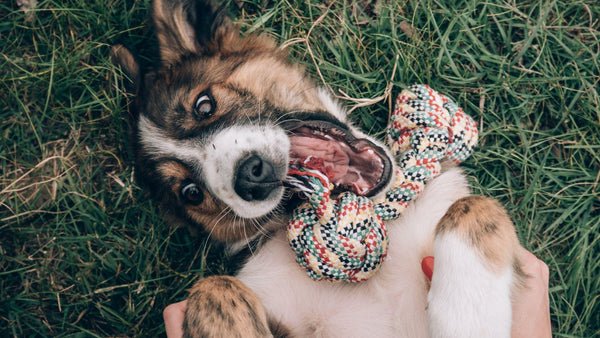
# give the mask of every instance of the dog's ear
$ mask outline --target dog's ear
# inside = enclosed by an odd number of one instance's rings
[[[191,53],[202,54],[213,54],[218,45],[218,40],[231,33],[233,26],[223,9],[216,10],[210,2],[201,0],[155,0],[153,6],[153,18],[159,43],[160,55],[162,62],[168,64],[178,60],[182,55]]]
[[[127,80],[125,82],[126,86],[126,90],[131,93],[135,93],[135,89],[139,84],[141,76],[140,72],[140,68],[138,63],[135,58],[129,50],[125,47],[121,45],[114,45],[111,49],[111,57],[112,61],[115,65],[120,66],[122,70],[125,74],[127,76]]]

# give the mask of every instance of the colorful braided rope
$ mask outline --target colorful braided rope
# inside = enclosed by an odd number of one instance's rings
[[[458,163],[465,160],[469,156],[477,142],[477,124],[450,99],[425,85],[415,85],[399,93],[388,129],[388,143],[393,153],[399,160],[391,189],[381,197],[374,200],[348,192],[342,192],[336,200],[330,197],[333,187],[327,177],[308,163],[290,169],[290,182],[307,196],[307,201],[295,209],[287,229],[288,241],[296,254],[298,264],[305,269],[312,280],[360,282],[370,278],[379,268],[386,257],[388,240],[385,222],[399,217],[409,204],[424,188],[425,183],[440,174],[442,160],[446,158]]]

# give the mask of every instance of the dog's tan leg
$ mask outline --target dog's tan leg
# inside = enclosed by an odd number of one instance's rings
[[[431,337],[509,337],[511,326],[511,293],[523,277],[516,254],[520,245],[513,225],[506,212],[499,203],[492,199],[479,196],[469,196],[454,203],[441,220],[436,229],[434,244],[435,267],[428,299],[429,305],[428,310]]]
[[[184,337],[267,337],[272,336],[265,311],[257,296],[241,282],[235,278],[227,276],[213,276],[202,279],[195,284],[190,291],[184,323]]]

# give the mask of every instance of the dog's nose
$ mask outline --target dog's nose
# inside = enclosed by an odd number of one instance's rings
[[[261,201],[266,199],[272,191],[281,185],[281,181],[277,178],[277,174],[274,165],[271,161],[264,159],[257,155],[251,155],[248,159],[242,160],[237,169],[236,177],[234,187],[237,194],[243,199],[247,201],[251,201],[256,200]]]

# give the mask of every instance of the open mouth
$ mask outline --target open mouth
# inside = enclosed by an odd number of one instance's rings
[[[391,162],[383,149],[366,139],[359,139],[353,136],[348,129],[328,121],[316,120],[298,122],[288,122],[284,126],[288,132],[291,145],[290,154],[290,164],[301,163],[307,158],[316,159],[324,164],[322,172],[328,176],[330,181],[335,187],[334,192],[350,191],[362,196],[371,196],[376,194],[385,186],[391,177],[392,167]]]

